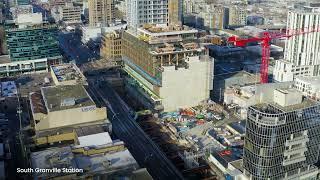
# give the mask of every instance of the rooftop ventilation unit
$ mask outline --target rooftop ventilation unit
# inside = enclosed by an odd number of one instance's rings
[[[73,106],[77,103],[75,103],[75,98],[65,98],[67,99],[63,99],[61,103],[61,106]]]

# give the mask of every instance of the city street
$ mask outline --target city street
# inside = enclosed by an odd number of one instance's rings
[[[124,103],[121,99],[112,88],[107,85],[109,84],[101,83],[99,88],[95,83],[91,82],[90,86],[95,93],[101,98],[108,108],[108,116],[112,123],[113,127],[113,131],[118,138],[124,141],[133,155],[140,165],[146,167],[154,179],[165,180],[169,179],[172,180],[179,179],[183,179],[183,177],[179,171],[175,167],[167,158],[164,154],[155,144],[144,132],[139,126],[133,119],[130,115],[128,109]]]
[[[58,40],[61,48],[67,58],[71,60],[74,60],[77,65],[80,65],[88,62],[89,61],[95,60],[99,58],[98,52],[95,52],[90,49],[84,44],[81,41],[81,37],[75,33],[73,32],[60,32],[59,35]]]

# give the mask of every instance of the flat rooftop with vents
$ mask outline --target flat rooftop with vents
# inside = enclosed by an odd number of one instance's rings
[[[69,127],[75,128],[85,126],[97,124],[106,124],[108,120],[107,119],[107,112],[106,107],[97,107],[95,103],[87,92],[83,85],[63,85],[59,86],[54,86],[42,87],[41,90],[42,91],[30,93],[29,100],[30,98],[30,106],[32,111],[35,129],[36,131],[49,130],[53,130],[58,127],[59,129]]]
[[[90,106],[96,105],[95,104],[82,85],[68,86],[69,85],[65,86],[57,86],[45,87],[41,89],[44,100],[49,111],[56,111],[74,108]]]
[[[80,69],[74,64],[65,64],[61,65],[52,65],[50,69],[51,69],[51,75],[56,86],[57,85],[70,85],[83,84],[87,84],[85,76],[81,73]]]

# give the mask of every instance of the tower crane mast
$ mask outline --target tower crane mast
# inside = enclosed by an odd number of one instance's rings
[[[232,36],[228,38],[228,42],[233,44],[235,46],[239,47],[243,47],[247,46],[247,44],[252,42],[256,42],[260,43],[262,51],[261,63],[260,72],[260,80],[261,84],[268,83],[268,70],[270,55],[270,46],[271,40],[275,39],[286,38],[290,38],[294,36],[297,36],[306,34],[311,33],[320,32],[320,27],[315,27],[317,28],[300,29],[292,30],[288,30],[284,33],[282,32],[278,33],[268,32],[263,32],[263,34],[259,37],[253,37],[245,39],[240,38],[236,36]]]

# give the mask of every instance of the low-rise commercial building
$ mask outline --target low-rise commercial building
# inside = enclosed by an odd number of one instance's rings
[[[32,125],[37,133],[35,134],[39,134],[43,131],[50,131],[57,132],[62,129],[68,127],[76,128],[93,124],[105,124],[110,125],[107,119],[107,112],[105,107],[98,107],[94,102],[86,90],[82,85],[69,85],[65,86],[61,85],[62,86],[56,86],[44,87],[38,92],[32,92],[29,97],[33,119]]]
[[[74,64],[62,64],[60,65],[52,65],[50,68],[51,76],[55,85],[73,85],[82,84],[87,85],[86,78],[81,72],[79,68]]]

